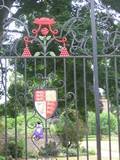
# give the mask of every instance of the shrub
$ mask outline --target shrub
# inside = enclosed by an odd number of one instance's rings
[[[0,116],[3,116],[4,114],[4,105],[2,103],[0,106]]]
[[[101,134],[106,135],[110,134],[109,133],[109,126],[110,124],[110,129],[111,133],[116,133],[117,127],[117,120],[115,116],[115,114],[114,116],[111,112],[110,115],[110,122],[108,118],[108,113],[104,112],[100,115],[100,117],[101,123],[100,121],[101,127]]]
[[[0,155],[0,160],[5,160],[5,157],[4,157]]]
[[[73,147],[75,148],[69,148],[67,153],[66,147],[65,149],[64,147],[60,149],[61,155],[64,156],[68,155],[69,156],[77,156],[77,148]],[[79,154],[82,155],[86,155],[87,153],[87,149],[82,146],[82,147],[79,148]],[[88,151],[89,155],[95,155],[95,151],[94,150],[90,150],[90,148]]]
[[[7,118],[7,125],[8,129],[13,129],[15,126],[15,119],[13,118]]]
[[[27,154],[29,158],[34,158],[34,159],[38,156],[36,152],[36,154],[34,153],[32,152],[34,151],[30,151],[29,153],[29,150]]]
[[[77,156],[77,149],[75,148],[69,148],[67,152],[66,147],[65,149],[64,147],[60,149],[61,155],[64,156],[68,155],[69,156]]]
[[[11,140],[9,140],[8,143],[8,155],[11,155],[14,159],[15,157],[15,152],[16,148],[15,141]],[[19,140],[17,144],[17,157],[22,157],[23,155],[23,153],[24,145],[22,140]]]
[[[88,149],[88,150],[84,147],[82,147],[84,146],[80,147],[80,152],[82,155],[86,155],[88,151],[89,154],[90,155],[95,155],[96,154],[94,150],[92,149]]]
[[[96,122],[95,113],[93,112],[89,112],[88,115],[88,120],[89,134],[91,135],[95,135],[96,133]]]
[[[77,120],[76,115],[76,110],[72,109],[68,109],[70,110],[67,110],[67,113],[63,112],[63,115],[62,113],[59,119],[55,125],[56,130],[56,134],[57,134],[62,144],[62,146],[66,147],[70,147],[72,143],[73,144],[77,145],[78,141],[81,141],[84,135],[84,131],[85,131],[83,120],[79,117]]]
[[[47,156],[45,157],[50,156],[57,156],[59,152],[57,148],[57,146],[55,142],[51,142],[51,141],[45,146],[47,147],[41,147],[41,149],[39,153],[39,156]]]
[[[95,150],[91,149],[90,151],[89,149],[89,155],[95,155],[96,154]]]
[[[116,133],[117,127],[117,120],[114,114],[110,113],[110,120],[108,120],[108,113],[106,112],[102,112],[100,115],[100,122],[101,134],[104,135],[108,135],[109,133],[109,126],[110,124],[110,129],[111,133]],[[88,120],[89,134],[94,135],[96,134],[96,122],[95,113],[93,112],[89,112],[88,115]]]
[[[24,115],[22,114],[20,114],[17,118],[17,124],[21,126],[21,125],[25,123]]]
[[[3,139],[4,135],[4,122],[2,118],[0,118],[0,153],[2,156],[4,148],[4,142],[5,144],[4,139],[4,137]]]

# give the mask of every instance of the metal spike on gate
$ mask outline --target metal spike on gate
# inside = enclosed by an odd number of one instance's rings
[[[28,47],[25,47],[23,52],[22,57],[31,57],[32,56],[30,51]]]
[[[69,53],[66,47],[62,47],[61,50],[60,56],[66,57],[69,56]]]

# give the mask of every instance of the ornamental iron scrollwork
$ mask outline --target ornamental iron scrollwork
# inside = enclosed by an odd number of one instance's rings
[[[37,56],[41,55],[40,54],[44,56],[44,55],[46,56],[48,55],[55,56],[55,53],[53,52],[47,52],[47,48],[48,48],[50,42],[55,41],[61,44],[62,44],[62,46],[60,52],[60,56],[65,56],[63,57],[69,56],[69,53],[66,47],[67,38],[66,37],[60,38],[58,38],[55,36],[59,34],[57,33],[59,33],[57,29],[53,29],[53,25],[57,22],[52,18],[42,17],[43,18],[38,18],[34,19],[33,23],[37,26],[37,28],[32,30],[33,36],[29,37],[30,36],[25,36],[24,39],[25,46],[22,56],[25,57],[31,57],[32,55],[29,49],[29,45],[35,42],[41,43],[38,45],[43,48],[43,52],[38,52],[34,55]]]
[[[0,81],[0,100],[1,98],[4,94],[5,88],[5,77],[6,71],[5,66],[4,68],[1,60],[0,63],[0,76],[1,74]]]
[[[60,31],[54,28],[56,23],[55,19],[46,17],[35,18],[33,22],[36,27],[32,31],[32,35],[30,32],[26,23],[21,20],[21,17],[15,18],[13,13],[11,11],[5,4],[4,0],[2,0],[2,4],[0,6],[0,10],[4,9],[11,14],[4,22],[3,27],[4,34],[0,36],[1,43],[0,45],[1,47],[0,54],[6,56],[21,56],[25,57],[32,56],[69,56],[73,56],[92,55],[92,35],[91,31],[90,8],[90,1],[88,0],[82,1],[73,3],[73,6],[76,6],[77,10],[74,11],[70,19],[64,23]],[[119,47],[120,49],[119,41],[120,33],[119,28],[120,18],[120,14],[114,12],[109,8],[99,2],[95,2],[95,13],[96,19],[97,35],[98,51],[98,55],[105,54],[119,54]],[[26,36],[23,38],[24,40],[25,47],[23,51],[18,51],[19,42],[22,41],[23,31],[13,31],[8,28],[12,21],[20,25],[26,33]],[[19,33],[20,37],[15,39],[11,40],[6,39],[11,32]],[[38,43],[38,52],[32,52],[29,47],[32,45],[33,48],[33,43]],[[60,53],[47,49],[54,43],[55,47],[57,45]],[[5,44],[6,41],[11,43]]]

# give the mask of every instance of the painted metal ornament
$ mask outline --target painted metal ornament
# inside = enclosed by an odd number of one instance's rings
[[[38,114],[45,119],[47,119],[51,118],[54,114],[56,110],[58,105],[57,98],[57,94],[56,90],[52,89],[38,89],[34,91],[34,102],[35,108]]]
[[[34,130],[32,138],[35,140],[43,139],[44,137],[44,133],[42,125],[38,122],[36,125],[35,130]]]
[[[26,46],[24,49],[22,56],[25,57],[31,57],[32,56],[30,51],[28,47]]]
[[[69,56],[69,53],[66,47],[62,47],[61,50],[60,56],[64,56],[65,57]]]
[[[26,58],[29,57],[34,56],[32,52],[32,55],[29,48],[30,44],[34,44],[35,41],[36,43],[36,40],[39,44],[40,43],[39,47],[40,45],[41,47],[41,43],[40,42],[42,41],[44,45],[45,50],[47,50],[48,43],[53,41],[55,41],[61,46],[62,46],[61,50],[60,51],[60,56],[65,57],[69,56],[69,53],[67,47],[66,49],[67,38],[65,37],[59,38],[55,37],[59,34],[59,31],[58,30],[53,28],[53,25],[57,22],[52,18],[43,17],[41,18],[35,18],[33,22],[37,27],[38,28],[33,29],[32,32],[33,35],[31,36],[25,36],[24,39],[25,49],[24,47],[22,56]],[[48,42],[47,44],[46,42],[47,40]],[[40,41],[37,40],[40,39]]]

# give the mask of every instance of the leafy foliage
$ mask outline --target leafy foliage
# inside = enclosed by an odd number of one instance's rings
[[[91,135],[95,135],[96,133],[96,122],[95,113],[93,112],[89,112],[88,116],[88,120],[89,134]]]
[[[108,117],[108,113],[106,112],[102,112],[100,115],[100,120],[101,134],[104,135],[108,135],[109,133],[109,126],[110,128],[110,132],[114,134],[117,132],[117,120],[115,116],[115,114],[114,116],[111,112],[110,115],[110,120]],[[94,135],[96,134],[96,120],[95,113],[91,112],[89,112],[88,116],[88,120],[89,134]]]
[[[4,157],[0,155],[0,160],[5,160],[5,157]]]
[[[59,151],[55,142],[50,141],[45,147],[41,147],[41,150],[39,152],[39,156],[44,156],[48,157],[49,156],[53,156],[53,157],[58,155]]]
[[[1,143],[0,148],[0,154],[3,155],[3,151],[4,147],[3,149],[4,139],[3,140],[4,132],[4,127],[3,122],[1,117],[0,120],[0,145]],[[0,156],[1,160],[5,158],[1,156]]]
[[[113,133],[116,133],[117,129],[117,120],[115,116],[111,113],[110,114],[110,119],[109,121],[108,114],[109,113],[104,113],[104,112],[100,115],[101,121],[101,134],[108,135],[109,131],[109,127],[110,127],[110,131]]]
[[[72,143],[73,144],[77,145],[77,142],[82,140],[85,130],[84,128],[84,124],[83,120],[79,117],[78,116],[78,120],[76,116],[77,116],[77,111],[76,111],[72,109],[68,109],[65,113],[64,111],[60,116],[59,120],[58,121],[55,125],[56,129],[56,131],[55,131],[59,137],[61,142],[64,147],[70,147]]]
[[[120,13],[120,1],[118,0],[102,0],[102,2],[106,5],[108,5],[113,9]]]
[[[16,155],[15,151],[16,149],[16,145],[14,141],[10,140],[9,139],[8,146],[8,155],[12,156],[14,159]],[[19,140],[17,146],[17,157],[22,157],[23,155],[24,148],[24,144],[22,140]]]

